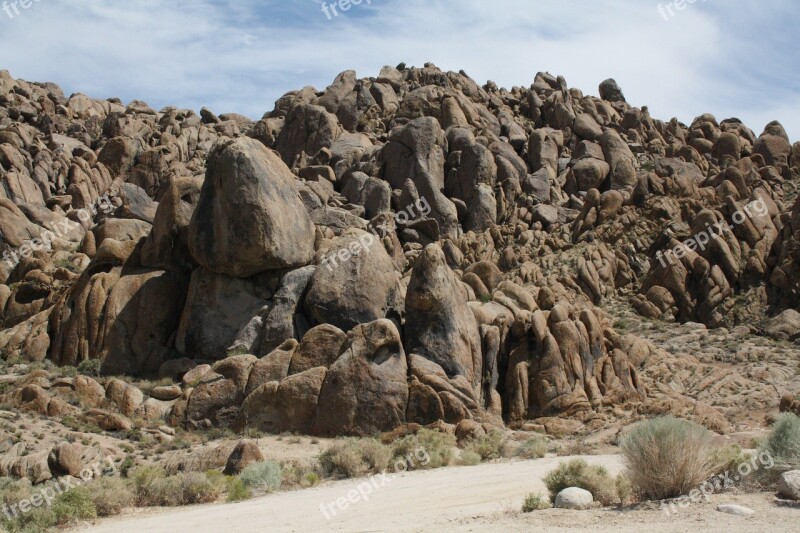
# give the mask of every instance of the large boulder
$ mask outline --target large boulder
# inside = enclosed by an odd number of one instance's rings
[[[255,441],[250,439],[244,439],[238,442],[229,456],[223,473],[229,476],[239,475],[249,464],[265,461],[265,457]]]
[[[193,256],[201,265],[214,272],[245,278],[268,270],[289,268],[307,265],[314,256],[314,226],[298,194],[292,174],[279,157],[255,140],[244,137],[218,144],[208,157],[206,179],[201,190],[199,202],[192,218],[189,230],[189,247]]]
[[[432,243],[423,250],[414,267],[406,296],[405,346],[409,353],[418,354],[440,365],[450,378],[461,374],[477,391],[482,377],[482,362],[481,341],[476,320],[467,302],[466,290],[446,262],[444,254],[438,245]]]
[[[376,235],[353,228],[335,240],[327,251],[323,252],[323,259],[312,277],[305,300],[305,309],[309,318],[317,324],[331,324],[347,332],[357,325],[387,317],[390,309],[403,307],[399,297],[399,274],[382,241]]]
[[[391,321],[383,319],[356,327],[348,335],[348,346],[328,371],[320,392],[313,429],[313,433],[322,436],[333,436],[346,434],[369,435],[393,429],[405,422],[405,416],[408,394],[406,357],[397,327]]]
[[[335,115],[326,111],[325,107],[302,103],[293,107],[289,113],[285,124],[276,141],[276,148],[287,165],[294,166],[298,159],[303,153],[312,158],[322,149],[331,147],[341,133],[341,128]]]

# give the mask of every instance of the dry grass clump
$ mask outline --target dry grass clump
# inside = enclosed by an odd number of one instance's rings
[[[397,470],[429,469],[443,467],[452,464],[455,455],[454,451],[456,447],[456,436],[438,431],[422,428],[415,434],[411,434],[397,440],[392,444],[393,450],[392,466]]]
[[[686,494],[713,475],[716,469],[712,436],[708,430],[694,423],[668,416],[639,423],[622,439],[620,446],[623,456],[627,475],[637,496],[643,499],[659,500],[679,497]]]
[[[522,506],[522,513],[528,513],[551,508],[552,506],[549,500],[545,498],[539,493],[534,494],[532,493],[526,496]]]
[[[140,507],[168,507],[213,502],[220,498],[222,491],[217,483],[204,474],[196,472],[180,473],[174,476],[167,476],[163,469],[155,467],[139,467],[129,473],[134,487],[136,504]]]
[[[554,502],[558,493],[567,488],[576,487],[589,491],[598,502],[605,506],[613,505],[619,502],[619,498],[617,494],[615,481],[604,467],[591,465],[581,459],[575,459],[566,463],[562,463],[545,477],[544,481],[550,494],[551,502]]]
[[[344,438],[336,442],[319,456],[320,467],[326,476],[338,478],[347,478],[362,477],[367,475],[380,473],[388,468],[392,454],[392,450],[375,439]]]
[[[117,516],[125,509],[134,507],[136,497],[134,489],[129,481],[124,479],[111,477],[102,477],[84,486],[94,504],[99,517]]]
[[[549,443],[547,439],[543,437],[535,437],[525,441],[515,450],[514,455],[524,459],[536,459],[544,457],[548,451]]]
[[[504,434],[499,431],[492,431],[472,439],[464,445],[464,449],[479,454],[484,461],[497,459],[506,455],[506,439]]]

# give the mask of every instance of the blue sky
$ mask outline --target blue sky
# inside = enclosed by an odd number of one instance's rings
[[[490,78],[502,86],[529,85],[539,70],[564,75],[570,85],[596,95],[599,82],[608,77],[616,78],[632,105],[648,105],[653,116],[667,120],[674,116],[687,123],[700,113],[711,112],[719,119],[738,116],[758,134],[769,120],[780,119],[793,141],[800,139],[800,4],[795,0],[697,0],[678,11],[673,0],[368,0],[328,19],[319,0],[123,0],[39,0],[9,17],[0,1],[0,69],[8,69],[15,78],[59,83],[66,93],[81,92],[99,98],[143,99],[158,109],[169,104],[197,109],[205,105],[217,113],[236,112],[257,118],[272,109],[274,101],[287,91],[309,85],[323,90],[341,70],[355,69],[360,77],[375,76],[383,65],[434,63],[445,70],[464,70],[481,84]]]

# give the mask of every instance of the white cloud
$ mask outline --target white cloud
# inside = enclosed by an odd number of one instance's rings
[[[11,21],[0,12],[0,68],[9,68],[13,75],[38,81],[55,81],[69,91],[81,91],[96,97],[140,98],[158,107],[169,104],[197,108],[206,104],[217,112],[234,111],[257,117],[271,109],[275,99],[288,90],[308,85],[324,88],[338,72],[352,67],[362,76],[374,76],[384,64],[433,62],[444,69],[463,69],[481,84],[489,78],[504,86],[529,85],[538,70],[564,75],[570,85],[596,95],[598,83],[609,76],[617,79],[631,104],[649,105],[653,116],[666,119],[676,116],[686,122],[706,111],[721,119],[736,115],[758,132],[771,119],[780,118],[793,138],[800,138],[797,103],[800,98],[796,70],[788,67],[784,83],[775,83],[768,75],[788,62],[774,54],[781,44],[757,33],[780,17],[786,18],[792,2],[754,3],[747,0],[726,1],[723,18],[721,0],[691,5],[667,22],[658,12],[658,2],[624,2],[620,0],[536,0],[457,0],[371,0],[330,21],[312,0],[288,2],[130,0],[126,2],[42,0]]]

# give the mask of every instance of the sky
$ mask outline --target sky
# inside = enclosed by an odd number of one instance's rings
[[[288,91],[311,85],[321,91],[343,70],[354,69],[360,77],[376,76],[383,65],[421,66],[429,61],[446,70],[463,70],[480,84],[493,79],[500,87],[529,86],[540,70],[564,76],[570,86],[597,96],[599,82],[613,76],[633,106],[648,106],[653,117],[668,120],[675,117],[688,124],[699,114],[712,113],[717,119],[740,118],[759,135],[771,120],[780,120],[793,142],[800,139],[800,8],[798,0],[394,0],[353,0],[345,12],[333,0],[0,0],[0,69],[8,69],[16,79],[57,82],[67,95],[78,92],[97,98],[142,99],[158,110],[168,105],[198,110],[205,105],[216,113],[237,112],[256,119],[272,109],[275,100]]]

